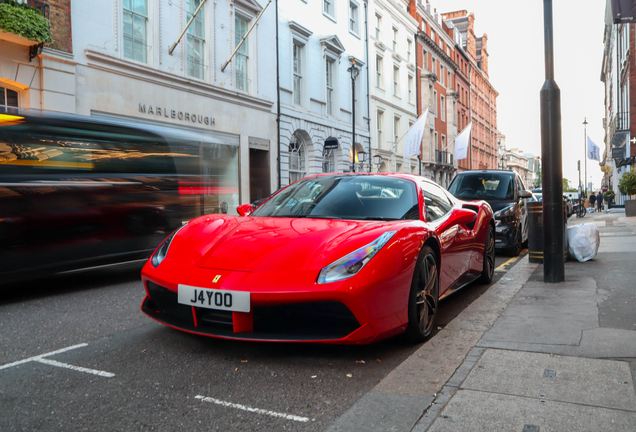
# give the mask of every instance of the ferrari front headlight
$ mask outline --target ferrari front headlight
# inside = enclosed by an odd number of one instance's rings
[[[318,277],[317,283],[321,284],[325,283],[329,283],[350,278],[359,272],[373,257],[392,237],[398,231],[391,231],[383,234],[373,242],[349,254],[327,266],[322,269]]]
[[[158,267],[158,266],[165,258],[167,256],[168,250],[173,239],[176,234],[187,225],[187,221],[185,224],[176,230],[164,240],[154,253],[151,258],[151,263],[154,267]]]

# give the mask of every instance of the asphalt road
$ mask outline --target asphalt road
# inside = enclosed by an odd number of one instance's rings
[[[419,347],[396,338],[368,346],[336,346],[237,342],[194,336],[174,330],[155,322],[140,312],[144,292],[139,277],[139,266],[113,270],[69,275],[5,286],[0,293],[0,431],[131,431],[142,430],[164,431],[187,430],[260,431],[283,430],[322,431]],[[437,326],[443,327],[489,288],[475,283],[441,302]],[[496,280],[505,274],[507,257],[497,256]]]

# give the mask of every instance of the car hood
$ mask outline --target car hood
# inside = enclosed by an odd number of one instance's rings
[[[303,218],[238,217],[225,215],[219,216],[211,215],[198,218],[191,222],[174,237],[167,256],[170,260],[203,268],[237,271],[270,271],[274,269],[286,268],[290,271],[322,267],[371,242],[387,230],[387,222],[330,220]],[[390,229],[397,231],[404,221],[388,223],[394,226]]]

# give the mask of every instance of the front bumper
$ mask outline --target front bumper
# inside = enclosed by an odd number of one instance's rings
[[[142,304],[142,311],[159,322],[178,329],[197,334],[235,339],[267,341],[336,341],[344,339],[360,330],[361,334],[369,336],[349,309],[342,302],[330,301],[254,306],[251,312],[244,313],[210,309],[184,305],[177,302],[177,293],[147,280],[148,294]]]
[[[406,330],[408,296],[412,271],[408,270],[390,279],[378,277],[380,272],[365,268],[370,274],[362,281],[355,278],[329,284],[315,284],[315,274],[303,276],[303,272],[289,272],[284,279],[242,272],[195,268],[185,271],[173,272],[172,264],[164,261],[158,269],[147,264],[142,273],[142,279],[147,293],[141,308],[144,313],[159,322],[176,329],[195,334],[229,339],[257,341],[304,342],[339,344],[366,344],[398,334]],[[247,313],[218,310],[180,304],[177,300],[178,284],[240,291],[250,286],[251,311]],[[221,273],[219,286],[207,283]]]
[[[508,249],[514,246],[515,237],[518,225],[517,223],[513,223],[501,224],[501,221],[497,220],[496,223],[495,248],[498,249]]]

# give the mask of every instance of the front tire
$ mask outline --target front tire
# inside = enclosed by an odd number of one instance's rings
[[[495,232],[493,227],[490,224],[484,249],[483,268],[479,281],[480,283],[487,284],[491,283],[494,275],[495,265]]]
[[[437,261],[433,250],[428,246],[424,246],[420,254],[412,282],[409,298],[408,307],[408,316],[409,320],[406,335],[408,339],[414,342],[422,342],[431,334],[433,327],[438,307],[439,295],[439,275]]]

